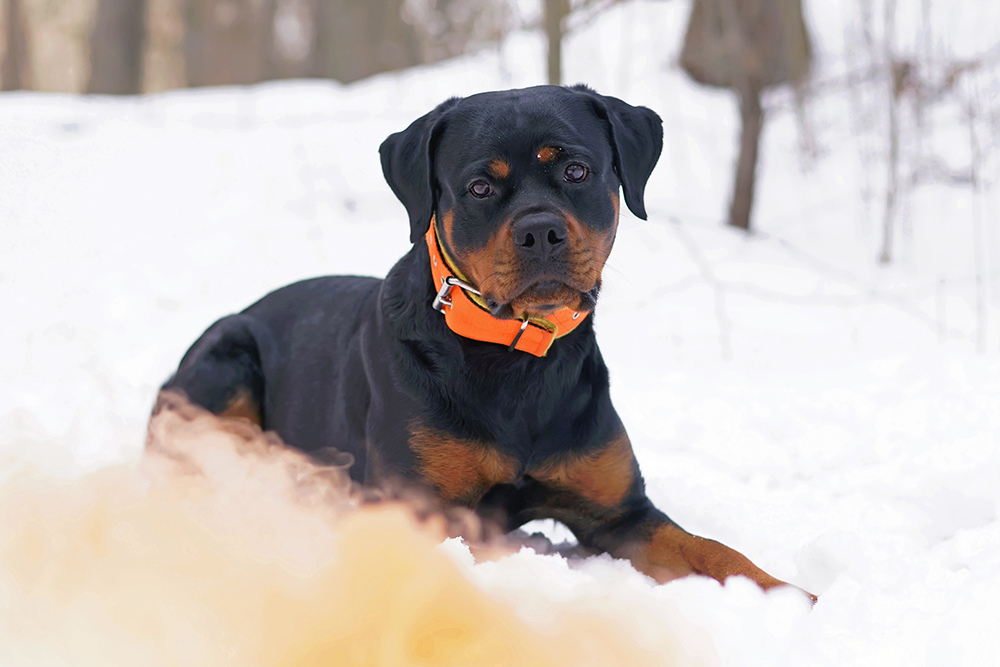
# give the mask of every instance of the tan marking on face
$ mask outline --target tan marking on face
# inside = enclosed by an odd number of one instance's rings
[[[596,230],[585,224],[568,211],[562,211],[567,226],[568,258],[571,268],[570,273],[573,286],[584,292],[594,288],[602,278],[603,269],[611,252],[616,234],[618,222],[617,211],[617,197],[614,197],[616,216],[609,230],[602,231]]]
[[[608,231],[596,231],[565,210],[559,211],[566,225],[568,246],[564,252],[562,265],[566,268],[561,275],[550,277],[566,284],[557,290],[526,291],[522,271],[522,259],[514,244],[513,233],[513,220],[506,220],[481,248],[462,252],[461,256],[452,256],[455,262],[466,277],[488,298],[503,304],[510,304],[515,317],[544,317],[563,307],[568,307],[580,311],[590,309],[584,294],[594,289],[601,279],[603,269],[612,248],[617,228],[620,207],[618,192],[609,192],[615,212],[613,224]],[[450,239],[451,219],[445,213],[446,223],[444,231],[450,247],[455,248]]]
[[[561,148],[552,146],[546,146],[539,149],[537,154],[536,159],[543,164],[549,164],[557,160],[562,150]]]
[[[489,275],[490,268],[479,265],[482,262],[488,262],[489,254],[489,249],[485,248],[474,252],[459,252],[456,248],[454,237],[455,233],[455,215],[452,209],[443,214],[440,228],[442,235],[441,242],[444,247],[449,260],[455,264],[463,277],[477,287],[481,284],[483,277]]]
[[[440,230],[444,238],[442,240],[448,250],[449,255],[453,254],[454,242],[453,238],[454,234],[454,211],[450,210],[444,212],[440,221],[441,225]]]
[[[577,310],[581,310],[584,299],[581,292],[563,284],[557,290],[540,293],[530,290],[518,296],[510,302],[515,315],[519,318],[528,317],[536,317],[543,318],[565,307],[573,307]]]
[[[502,298],[507,280],[512,277],[517,265],[517,258],[513,240],[512,222],[507,220],[494,232],[483,246],[477,249],[464,251],[454,258],[458,266],[470,281],[486,296],[493,296],[503,303],[510,300]]]
[[[247,420],[259,426],[262,426],[262,420],[260,406],[258,406],[247,389],[241,388],[235,396],[228,402],[226,408],[217,416],[228,418]]]
[[[502,159],[497,158],[490,162],[487,169],[492,176],[499,179],[507,178],[510,174],[511,168],[510,164]]]
[[[542,482],[564,490],[572,491],[589,501],[607,508],[616,507],[624,500],[634,481],[634,457],[628,436],[624,432],[601,449],[583,456],[561,457],[529,471],[529,475]]]
[[[488,490],[496,484],[513,482],[518,466],[516,460],[499,451],[493,443],[458,438],[451,434],[414,423],[410,428],[409,446],[418,459],[420,472],[426,482],[435,487],[443,499],[474,507]]]

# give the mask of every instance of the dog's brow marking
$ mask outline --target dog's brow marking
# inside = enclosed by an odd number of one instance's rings
[[[624,432],[597,452],[571,458],[562,458],[545,463],[539,468],[528,472],[531,476],[539,480],[578,493],[586,499],[606,507],[614,507],[620,504],[629,491],[634,480],[634,457],[628,436]]]
[[[548,164],[554,162],[558,157],[562,150],[561,148],[552,146],[546,146],[539,149],[536,157],[538,161],[544,164]]]
[[[510,163],[498,158],[490,162],[488,166],[488,170],[492,176],[499,179],[506,178],[509,176],[511,170]]]

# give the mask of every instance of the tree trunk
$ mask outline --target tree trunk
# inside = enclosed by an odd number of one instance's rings
[[[185,73],[188,86],[240,85],[257,83],[266,79],[271,70],[275,0],[186,0],[184,20],[185,26],[184,47]]]
[[[87,93],[128,95],[142,93],[146,35],[147,0],[98,0],[95,24],[90,37],[90,56],[91,70],[86,89]]]
[[[880,263],[884,265],[891,263],[893,252],[893,236],[897,205],[899,150],[899,134],[898,111],[901,84],[897,85],[896,76],[889,76],[888,132],[889,147],[885,213],[883,223],[883,235],[882,248],[879,258]],[[895,41],[895,0],[887,0],[885,8],[885,55],[891,71],[896,62],[894,45]]]
[[[21,0],[7,0],[5,10],[6,53],[3,62],[0,66],[0,90],[6,91],[24,89],[30,89],[30,64],[27,32]]]
[[[694,0],[679,63],[694,80],[707,85],[732,89],[738,94],[742,129],[728,225],[750,231],[759,143],[764,119],[760,95],[766,88],[787,83],[802,83],[808,75],[811,59],[811,49],[800,0]]]
[[[404,0],[324,0],[317,5],[315,25],[315,43],[312,76],[334,79],[343,83],[349,83],[382,72],[404,69],[422,62],[419,43],[413,28],[402,19],[401,13]]]
[[[750,218],[752,210],[755,187],[755,175],[758,158],[759,142],[763,124],[763,111],[761,101],[761,90],[752,87],[740,96],[740,108],[742,125],[739,156],[737,166],[729,220],[729,225],[745,230],[750,231]]]
[[[562,58],[563,22],[568,13],[568,0],[544,0],[544,26],[547,42],[547,82],[552,85],[562,85]]]

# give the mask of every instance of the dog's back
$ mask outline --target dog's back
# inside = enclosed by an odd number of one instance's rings
[[[330,276],[301,281],[274,291],[239,313],[218,320],[190,348],[164,389],[182,390],[190,400],[220,415],[250,419],[259,426],[275,431],[283,440],[309,452],[331,447],[350,452],[357,460],[350,472],[360,481],[367,461],[363,446],[365,421],[370,395],[364,373],[363,351],[365,334],[373,331],[376,305],[382,280],[368,277]]]

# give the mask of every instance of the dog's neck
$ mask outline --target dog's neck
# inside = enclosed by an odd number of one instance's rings
[[[427,244],[434,287],[436,295],[432,306],[444,315],[447,325],[452,332],[463,337],[507,346],[511,351],[518,350],[540,357],[544,357],[555,340],[573,331],[588,315],[588,311],[576,311],[566,307],[545,318],[533,317],[522,320],[499,319],[493,316],[475,287],[466,280],[439,241],[436,226],[436,219],[432,217],[425,238]]]

